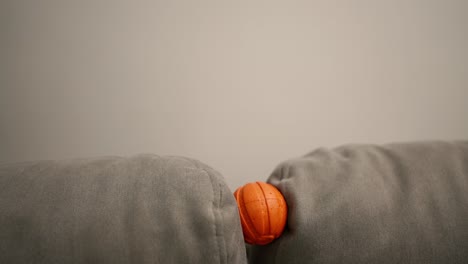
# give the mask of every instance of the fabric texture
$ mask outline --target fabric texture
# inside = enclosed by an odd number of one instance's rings
[[[468,263],[468,142],[421,142],[404,144],[391,144],[383,146],[359,145],[350,145],[331,149],[319,149],[305,156],[284,162],[275,169],[268,181],[279,188],[285,197],[289,208],[287,227],[282,236],[271,244],[264,246],[252,246],[249,250],[249,263]]]
[[[235,200],[220,174],[200,162],[180,157],[161,157],[153,155],[139,155],[127,158],[116,157],[60,161],[47,161],[0,165],[0,263],[227,263],[246,263],[245,249]]]

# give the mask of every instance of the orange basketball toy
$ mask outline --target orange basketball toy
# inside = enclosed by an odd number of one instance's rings
[[[254,183],[249,183],[237,189],[234,193],[238,206],[245,241],[250,244],[263,245],[270,243],[281,235],[285,227],[287,216],[287,206],[283,196],[276,187],[270,184],[262,182],[256,182]]]

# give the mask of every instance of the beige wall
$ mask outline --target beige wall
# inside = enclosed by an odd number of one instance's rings
[[[5,0],[0,3],[1,20],[0,161],[10,161],[83,157],[102,155],[127,155],[144,152],[188,156],[201,160],[222,172],[232,188],[253,180],[265,180],[273,168],[282,160],[301,155],[319,146],[330,147],[346,143],[374,143],[434,139],[466,139],[468,134],[468,1],[276,1],[224,1],[216,0],[194,1],[128,1]]]

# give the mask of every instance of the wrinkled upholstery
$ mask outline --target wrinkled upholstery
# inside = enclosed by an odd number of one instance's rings
[[[196,161],[178,157],[161,157],[153,155],[140,155],[127,158],[114,157],[63,161],[46,161],[0,165],[0,263],[227,263],[246,263],[245,249],[236,204],[231,192],[220,175],[209,167]]]
[[[406,144],[393,144],[382,146],[360,145],[350,145],[332,149],[319,149],[303,157],[290,160],[279,165],[270,177],[268,181],[278,187],[285,197],[289,207],[287,227],[282,236],[272,244],[265,246],[253,246],[249,251],[250,263],[426,263],[468,263],[468,142],[421,142]]]

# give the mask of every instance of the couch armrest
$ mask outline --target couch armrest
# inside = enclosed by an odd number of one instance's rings
[[[31,162],[18,164],[0,164],[0,263],[242,263],[246,262],[245,249],[235,200],[220,174],[200,162],[180,157],[161,157],[154,155],[140,155],[127,158],[114,157],[76,160]]]
[[[468,142],[419,142],[421,143],[393,144],[383,146],[361,145],[352,145],[331,149],[319,149],[303,157],[287,161],[278,166],[268,181],[278,187],[285,197],[289,210],[286,230],[280,238],[267,246],[253,246],[249,252],[251,263],[468,263]]]

